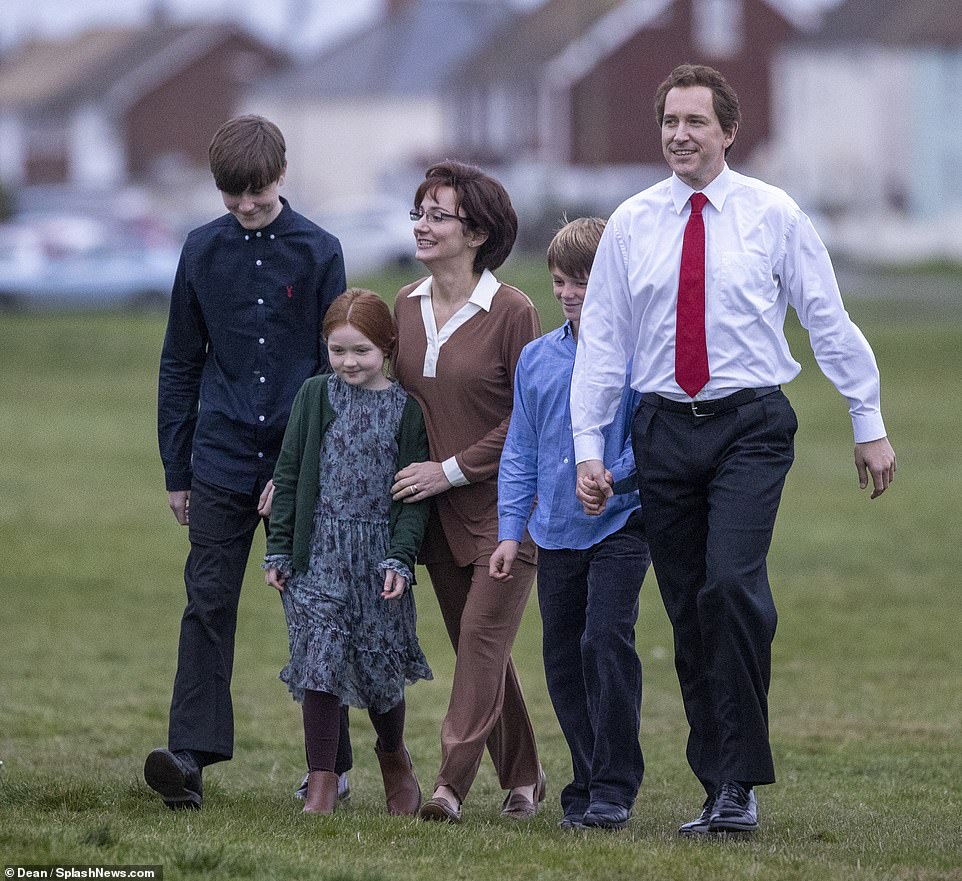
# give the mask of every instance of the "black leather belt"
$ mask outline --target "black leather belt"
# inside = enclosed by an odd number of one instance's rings
[[[699,417],[709,417],[771,394],[779,390],[779,386],[750,389],[743,389],[724,397],[710,400],[683,402],[673,400],[654,393],[646,393],[641,396],[642,401],[668,411],[682,413]]]

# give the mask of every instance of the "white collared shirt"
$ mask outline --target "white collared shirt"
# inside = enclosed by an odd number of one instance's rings
[[[846,313],[829,256],[808,218],[784,191],[731,170],[727,167],[702,191],[709,200],[703,211],[706,233],[706,327],[710,380],[696,397],[701,400],[718,398],[738,390],[789,383],[801,369],[789,350],[783,328],[788,305],[793,306],[807,331],[819,366],[849,403],[856,443],[886,436],[880,410],[879,372],[870,346]],[[633,359],[631,386],[641,393],[653,392],[681,402],[691,400],[674,379],[675,319],[682,239],[690,212],[689,199],[693,190],[675,175],[620,204],[608,222],[592,266],[582,314],[571,396],[572,417],[577,461],[602,458],[601,428],[611,420],[617,407],[627,364]]]
[[[492,300],[501,284],[489,270],[485,269],[467,302],[438,330],[432,304],[432,277],[428,277],[409,294],[409,298],[421,297],[421,314],[427,342],[423,371],[425,377],[435,377],[440,350],[455,331],[480,311],[490,311]],[[441,463],[446,477],[453,486],[462,486],[470,483],[453,456]]]

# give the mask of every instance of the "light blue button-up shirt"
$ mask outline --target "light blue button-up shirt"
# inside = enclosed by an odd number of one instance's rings
[[[498,489],[499,540],[522,540],[526,525],[537,546],[549,549],[587,549],[622,527],[639,504],[630,434],[632,417],[641,397],[626,384],[615,418],[604,428],[604,463],[614,478],[616,495],[608,500],[605,512],[599,516],[587,516],[575,494],[577,470],[571,424],[569,397],[576,347],[569,323],[524,346],[516,369],[513,411],[500,462]]]

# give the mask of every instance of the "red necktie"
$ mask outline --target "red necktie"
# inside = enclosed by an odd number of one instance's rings
[[[710,379],[705,330],[705,232],[702,210],[708,199],[703,193],[697,192],[690,197],[691,212],[684,232],[676,314],[675,377],[678,384],[689,396],[694,397]]]

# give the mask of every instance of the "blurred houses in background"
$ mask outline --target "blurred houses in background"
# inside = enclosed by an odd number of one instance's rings
[[[0,62],[0,179],[6,187],[58,186],[62,197],[66,188],[102,194],[134,184],[153,185],[166,192],[177,190],[176,204],[183,206],[196,189],[198,171],[206,168],[208,143],[218,124],[232,114],[243,92],[258,80],[283,68],[287,58],[232,24],[173,25],[157,20],[146,26],[93,30],[62,41],[24,43]]]
[[[732,159],[742,166],[771,136],[771,70],[776,51],[812,21],[773,0],[548,0],[490,43],[462,68],[447,102],[455,152],[489,157],[514,168],[512,193],[528,208],[535,199],[546,201],[545,214],[560,206],[606,214],[623,198],[666,175],[652,98],[659,83],[678,62],[695,61],[721,68],[742,98],[744,121]]]
[[[393,174],[399,166],[436,160],[451,140],[443,104],[454,77],[495,35],[509,29],[515,14],[507,0],[387,0],[382,17],[305,63],[250,90],[242,108],[270,116],[284,131],[290,153],[300,157],[290,168],[287,183],[314,209],[329,201],[378,193],[384,186],[384,176]]]
[[[0,186],[14,194],[22,212],[116,202],[114,214],[150,213],[181,230],[221,209],[206,166],[207,143],[220,122],[239,112],[259,112],[275,120],[285,132],[291,164],[284,189],[296,206],[343,238],[351,275],[410,255],[409,201],[427,163],[448,156],[481,163],[504,180],[522,217],[520,245],[542,249],[562,212],[608,214],[620,200],[666,175],[652,103],[655,87],[674,65],[687,60],[712,64],[724,72],[742,97],[744,117],[731,161],[734,167],[784,187],[810,212],[836,254],[908,261],[938,256],[962,259],[962,0],[383,0],[380,10],[313,57],[291,57],[233,23],[172,23],[159,0],[149,25],[92,31],[56,42],[24,44],[0,58]],[[286,46],[294,45],[299,14],[317,22],[312,0],[288,0]]]
[[[940,257],[962,260],[962,0],[848,0],[826,17],[819,31],[782,49],[772,78],[775,92],[773,174],[802,204],[823,214],[830,244],[852,255],[895,262]]]

